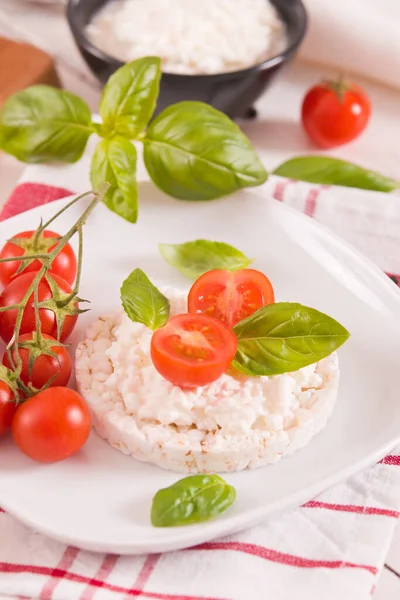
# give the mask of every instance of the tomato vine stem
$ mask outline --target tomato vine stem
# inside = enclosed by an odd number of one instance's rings
[[[32,295],[35,315],[35,335],[39,344],[44,340],[41,330],[39,292],[39,283],[51,268],[52,263],[73,236],[78,232],[79,242],[76,282],[71,293],[59,303],[60,307],[67,306],[77,295],[79,287],[82,269],[83,245],[83,226],[87,219],[98,203],[102,201],[110,185],[105,184],[97,191],[92,191],[79,195],[61,209],[45,223],[41,222],[36,232],[37,236],[69,208],[85,197],[92,195],[92,199],[81,215],[64,236],[60,237],[59,241],[49,253],[45,254],[29,255],[25,258],[23,256],[3,259],[0,262],[19,260],[23,263],[35,259],[41,260],[42,264],[22,299],[18,304],[0,307],[0,313],[9,310],[17,310],[17,315],[13,335],[7,345],[6,350],[12,369],[12,374],[7,369],[4,375],[0,370],[0,380],[9,385],[12,384],[22,391],[25,396],[29,396],[40,391],[26,385],[21,381],[20,376],[22,369],[22,361],[19,351],[20,346],[18,342],[25,308],[26,308]],[[53,380],[49,380],[42,389],[46,389]],[[16,402],[22,401],[18,394]]]

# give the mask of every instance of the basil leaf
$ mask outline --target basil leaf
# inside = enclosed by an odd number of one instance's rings
[[[136,150],[132,143],[124,138],[120,137],[116,137],[111,140],[103,140],[99,142],[92,157],[91,172],[91,181],[94,188],[98,189],[103,183],[108,182],[110,186],[103,200],[108,208],[130,222],[136,223],[138,214],[138,195],[136,175],[136,165],[137,157]]]
[[[248,186],[258,186],[266,181],[267,174],[254,149],[244,134],[227,116],[210,106],[199,102],[184,101],[171,106],[157,116],[150,126],[143,141],[144,145],[144,159],[147,170],[154,183],[164,192],[178,199],[191,200],[211,200],[231,193]]]
[[[0,148],[23,162],[32,163],[55,161],[76,162],[82,156],[89,136],[95,131],[91,121],[91,111],[85,102],[71,93],[48,86],[36,85],[15,94],[6,101],[0,111]]]
[[[141,269],[135,269],[125,280],[122,285],[120,292],[122,305],[127,315],[132,321],[141,323],[154,330],[166,324],[169,317],[170,309],[170,305],[169,301],[151,282]]]
[[[236,497],[235,489],[229,485],[220,477],[216,475],[194,475],[182,479],[169,487],[159,490],[153,498],[151,513],[151,521],[153,526],[158,527],[181,526],[206,521],[220,514],[232,505]]]
[[[159,250],[165,261],[175,268],[185,276],[191,279],[196,279],[205,272],[215,269],[222,269],[233,271],[246,268],[251,264],[252,260],[247,258],[243,253],[227,243],[210,241],[210,240],[199,239],[191,242],[187,242],[182,244],[159,244]]]
[[[273,303],[263,307],[247,318],[237,324],[233,329],[238,339],[238,349],[232,366],[247,374],[271,376],[294,371],[316,362],[329,355],[344,343],[349,337],[348,331],[334,319],[314,309],[295,303]]]
[[[100,114],[103,120],[102,133],[104,137],[111,137],[116,134],[133,139],[146,127],[154,111],[158,94],[161,74],[161,60],[156,57],[145,57],[127,64],[120,68],[109,78],[102,95],[100,106]]]
[[[399,187],[399,183],[375,172],[345,161],[325,156],[302,156],[287,161],[274,170],[274,174],[293,179],[312,183],[334,185],[386,192],[390,192],[397,187]]]

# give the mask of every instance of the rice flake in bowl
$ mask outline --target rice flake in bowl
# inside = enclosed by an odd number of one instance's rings
[[[107,4],[95,16],[85,31],[89,40],[94,46],[125,63],[144,56],[157,56],[161,58],[163,72],[179,74],[213,74],[241,70],[252,66],[280,53],[286,45],[285,27],[273,5],[267,0],[169,0],[118,0]]]
[[[272,463],[306,445],[326,424],[336,402],[339,379],[338,359],[336,353],[314,364],[294,372],[277,376],[253,378],[238,374],[234,376],[226,374],[212,384],[190,390],[183,390],[164,379],[153,366],[150,355],[151,330],[142,324],[132,322],[121,310],[111,316],[98,318],[89,327],[76,352],[76,377],[78,388],[92,410],[94,426],[99,435],[120,451],[141,461],[153,463],[165,469],[185,473],[226,472],[258,467]],[[186,312],[186,294],[173,289],[167,289],[162,291],[171,301],[171,315]]]

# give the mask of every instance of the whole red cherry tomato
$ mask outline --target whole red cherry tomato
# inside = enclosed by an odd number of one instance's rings
[[[327,81],[312,87],[305,95],[302,106],[302,122],[305,130],[313,142],[322,148],[331,148],[345,144],[357,138],[366,127],[371,113],[371,103],[365,91],[360,87],[351,83]]]
[[[12,433],[15,441],[21,451],[34,460],[45,463],[60,461],[77,452],[86,442],[89,436],[91,428],[91,417],[89,408],[81,396],[73,390],[65,387],[50,387],[30,398],[19,407],[12,422]]]
[[[69,380],[72,368],[72,362],[67,350],[64,346],[58,345],[56,340],[48,335],[42,334],[44,339],[37,341],[33,332],[19,336],[18,341],[19,346],[18,351],[22,364],[22,368],[19,377],[25,385],[32,384],[38,391],[54,377],[50,386],[66,386]],[[11,369],[13,368],[7,352],[3,356],[3,365]],[[17,351],[14,347],[12,351],[12,357],[15,365],[17,357]],[[29,369],[29,362],[31,356],[33,363],[31,373]],[[50,352],[55,354],[57,356],[52,356]]]
[[[0,258],[28,257],[32,255],[49,253],[56,245],[60,235],[50,230],[45,230],[35,237],[36,231],[27,231],[21,232],[16,235],[4,245],[0,252]],[[68,283],[72,285],[75,279],[77,271],[77,261],[72,247],[67,243],[56,257],[52,263],[50,271],[60,276]],[[0,281],[5,287],[12,279],[21,265],[21,261],[0,262]],[[21,274],[34,271],[38,271],[41,267],[41,260],[34,260],[25,266]]]
[[[0,380],[0,436],[8,432],[11,428],[12,422],[17,409],[17,407],[14,394],[10,387],[4,382]]]
[[[37,273],[32,272],[20,275],[12,280],[3,291],[0,297],[0,306],[10,306],[20,303],[33,281]],[[17,309],[10,309],[0,313],[0,336],[7,344],[11,339],[14,333],[17,315]],[[52,308],[39,308],[42,332],[57,339],[57,325],[56,314]],[[71,305],[63,308],[58,312],[65,315],[60,337],[60,341],[65,341],[71,333],[77,320],[77,314],[72,314],[77,307],[77,303],[72,301]],[[35,324],[34,295],[32,294],[27,305],[24,310],[19,334],[29,333],[35,330]],[[54,285],[57,293],[66,298],[71,292],[71,288],[67,282],[57,275],[48,273],[48,278]],[[39,302],[54,300],[51,288],[47,280],[43,276],[38,287],[38,298]]]

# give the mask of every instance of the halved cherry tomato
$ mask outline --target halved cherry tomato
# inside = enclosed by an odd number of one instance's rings
[[[82,397],[76,391],[63,387],[50,387],[30,398],[19,407],[12,422],[12,433],[15,441],[22,452],[34,460],[45,463],[60,461],[77,452],[86,442],[89,436],[91,428],[91,417],[89,408]]]
[[[252,269],[245,269],[234,272],[223,270],[212,270],[199,277],[193,285],[188,296],[188,312],[194,314],[205,314],[215,318],[232,327],[237,323],[250,315],[263,306],[274,302],[274,291],[271,283],[267,277],[259,271]]]
[[[23,231],[12,237],[17,242],[8,241],[3,247],[0,252],[0,259],[11,258],[22,256],[26,257],[33,254],[45,254],[50,252],[54,247],[61,236],[53,231],[45,230],[41,234],[37,239],[34,238],[36,231]],[[77,271],[77,263],[74,251],[70,245],[66,244],[54,260],[51,267],[50,272],[54,273],[60,276],[71,285],[75,279]],[[10,261],[8,262],[0,263],[0,282],[5,286],[10,282],[21,265],[21,261]],[[41,268],[41,260],[34,260],[29,264],[27,264],[21,273],[37,271]]]
[[[20,303],[36,275],[36,271],[20,275],[12,280],[3,291],[0,297],[0,306],[10,306]],[[13,336],[17,315],[17,309],[10,309],[0,313],[0,335],[7,344]],[[39,308],[39,314],[41,322],[42,333],[45,333],[57,339],[57,322],[55,312],[50,308]],[[34,295],[32,294],[24,311],[20,330],[20,334],[28,333],[35,330],[35,324]],[[67,314],[77,308],[77,302],[71,302],[72,306],[63,308],[60,312],[65,314],[64,322],[62,327],[60,341],[65,341],[71,333],[77,320],[77,314]],[[38,298],[39,302],[50,301],[54,298],[49,284],[45,278],[42,278],[38,287]],[[63,297],[67,297],[71,292],[71,288],[67,282],[60,277],[54,274],[48,274],[49,279],[55,283],[57,289]]]
[[[14,393],[6,383],[0,380],[0,436],[8,432],[11,428],[12,422],[17,409]]]
[[[155,331],[151,341],[151,358],[156,369],[167,380],[180,387],[194,387],[206,385],[218,379],[228,368],[237,350],[237,339],[234,333],[227,327],[215,319],[204,315],[196,315],[182,314],[171,318],[165,326]]]
[[[72,368],[72,362],[67,350],[64,346],[58,345],[56,340],[52,337],[42,333],[44,339],[40,342],[35,341],[33,332],[19,336],[18,343],[23,345],[18,348],[18,353],[22,362],[22,369],[20,374],[20,378],[25,385],[31,384],[38,390],[48,383],[50,379],[55,378],[49,386],[65,386],[69,380]],[[10,369],[14,368],[9,359],[7,351],[3,357],[3,365]],[[29,371],[29,359],[31,355],[34,360],[31,374]],[[15,348],[12,351],[12,355],[15,365],[16,363],[17,352]],[[57,356],[46,353],[50,351]]]

